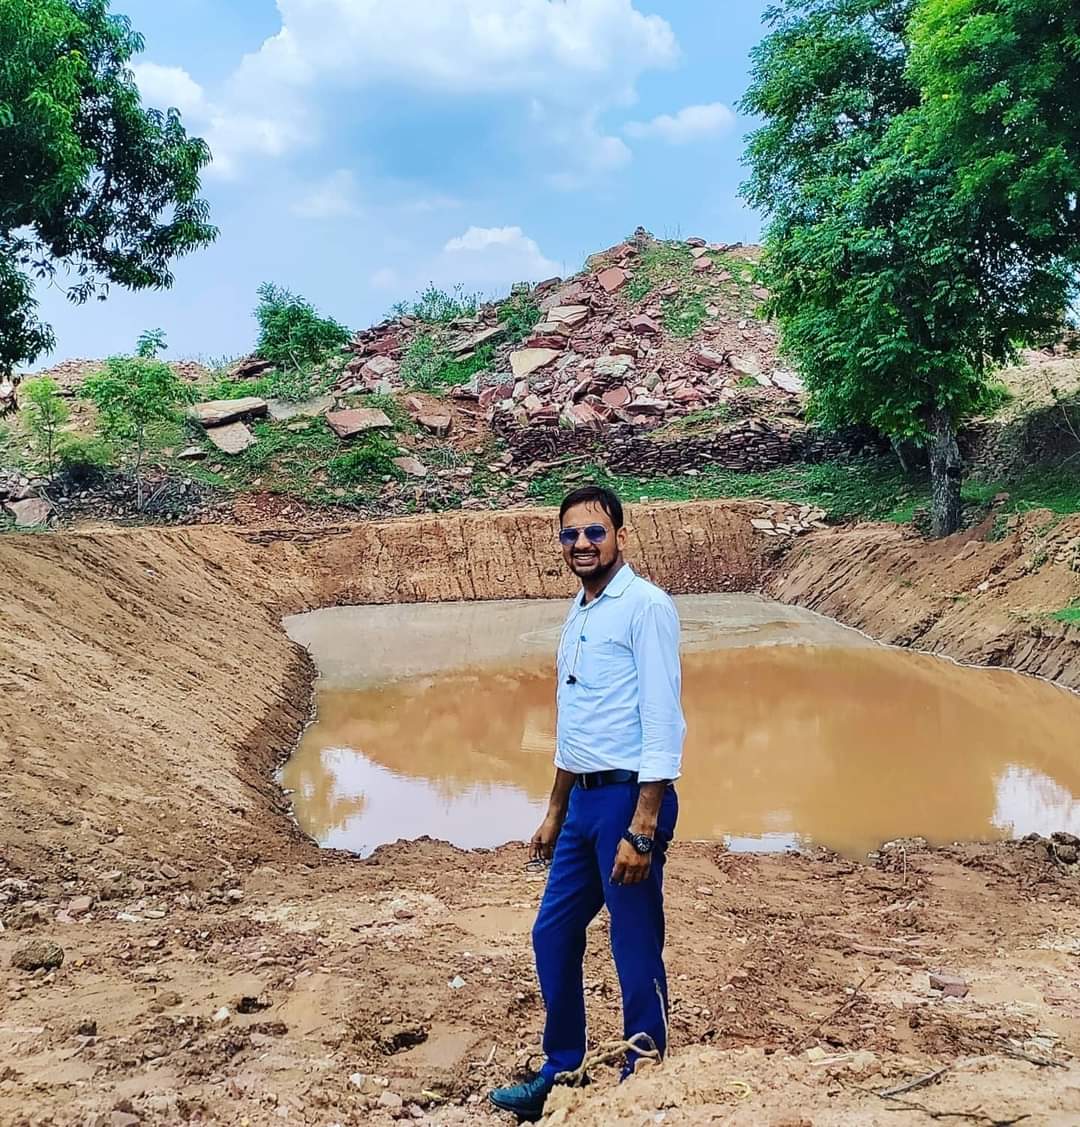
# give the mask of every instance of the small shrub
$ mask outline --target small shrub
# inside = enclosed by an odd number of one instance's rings
[[[1052,619],[1071,625],[1080,626],[1080,600],[1057,612],[1052,615]]]
[[[190,390],[169,365],[156,358],[155,353],[163,344],[159,334],[144,334],[139,341],[139,350],[136,356],[109,358],[103,371],[88,376],[83,385],[83,393],[98,409],[98,422],[102,437],[126,451],[132,459],[137,488],[137,508],[141,511],[144,499],[141,472],[151,433],[155,425],[177,420],[177,406],[190,398]]]
[[[115,456],[112,447],[103,439],[97,436],[77,435],[66,435],[61,440],[58,452],[58,459],[60,471],[66,478],[69,484],[76,488],[83,488],[99,480],[103,474],[112,464]]]
[[[275,370],[260,382],[260,394],[289,403],[300,403],[312,398],[322,390],[324,381],[311,365],[297,368],[293,367]]]
[[[410,316],[420,321],[431,324],[445,324],[462,317],[475,317],[480,304],[480,294],[466,292],[462,284],[455,285],[452,292],[443,291],[430,282],[428,286],[414,302],[400,302],[393,307],[391,312],[393,316]]]
[[[510,343],[517,343],[529,336],[541,317],[541,311],[529,294],[521,294],[512,297],[500,306],[498,315],[501,322],[505,323]]]
[[[327,466],[328,476],[332,484],[344,487],[368,483],[388,476],[400,478],[402,473],[392,462],[400,454],[395,443],[385,435],[373,433],[360,440],[349,451],[330,460]]]
[[[20,390],[21,412],[35,455],[50,478],[56,473],[61,435],[61,429],[71,415],[67,404],[59,395],[58,385],[49,377],[40,377],[23,382]]]
[[[458,360],[452,357],[432,334],[418,334],[407,349],[401,365],[401,376],[407,386],[423,390],[432,391],[465,383],[476,373],[489,367],[493,356],[493,349],[489,346],[479,349],[469,360]]]
[[[349,341],[351,334],[347,328],[332,318],[320,316],[310,302],[284,288],[265,282],[258,290],[259,301],[255,314],[259,327],[256,354],[282,371],[315,366],[343,347]]]

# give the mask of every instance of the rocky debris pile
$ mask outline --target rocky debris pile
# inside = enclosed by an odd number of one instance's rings
[[[256,443],[255,436],[247,425],[247,421],[269,416],[269,407],[267,401],[257,397],[246,397],[241,399],[208,401],[193,405],[188,414],[190,420],[204,428],[207,436],[216,448],[226,455],[236,455],[242,453]],[[197,448],[191,448],[181,453],[192,458],[197,457]]]
[[[0,470],[0,500],[4,514],[12,520],[16,529],[25,530],[45,527],[51,519],[54,509],[52,502],[41,494],[46,483],[41,479],[32,477],[13,470]]]
[[[1051,834],[1049,838],[1036,834],[1030,835],[1023,840],[1030,845],[1037,860],[1055,864],[1067,873],[1080,876],[1080,837],[1068,832],[1060,831]]]
[[[41,377],[50,377],[57,385],[61,394],[72,396],[77,393],[86,377],[102,371],[103,364],[101,360],[71,359],[31,373],[24,373],[21,378],[26,379]],[[186,382],[193,383],[204,382],[210,378],[211,372],[206,366],[198,362],[189,360],[166,361],[177,375]]]
[[[444,347],[456,361],[470,361],[482,349],[495,349],[488,368],[451,392],[458,401],[474,401],[496,429],[555,427],[598,430],[612,423],[651,429],[695,411],[732,401],[746,385],[767,389],[778,402],[796,403],[804,388],[796,375],[778,364],[776,331],[755,317],[755,309],[769,294],[749,281],[757,249],[692,239],[680,244],[660,244],[641,231],[633,239],[593,258],[587,271],[570,280],[551,279],[532,287],[518,287],[516,297],[530,301],[539,319],[523,339],[512,339],[502,305],[490,304],[443,327]],[[351,355],[337,389],[349,393],[393,393],[405,389],[401,366],[415,337],[432,327],[406,315],[357,333],[349,347]],[[653,277],[648,268],[648,255],[664,248],[677,275]],[[679,302],[693,302],[693,320],[677,321]],[[677,274],[680,254],[692,263],[692,278]]]
[[[807,505],[797,507],[769,506],[763,515],[751,519],[751,524],[756,533],[769,537],[786,537],[803,535],[814,531],[825,530],[828,526],[826,522],[827,514],[825,510]]]

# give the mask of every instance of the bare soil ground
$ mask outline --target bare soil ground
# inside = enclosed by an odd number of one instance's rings
[[[317,849],[294,829],[271,775],[309,715],[311,667],[279,630],[281,614],[336,602],[559,595],[567,585],[551,558],[549,513],[436,518],[324,531],[231,534],[219,528],[0,538],[0,563],[12,594],[0,610],[0,900],[0,963],[50,962],[44,943],[64,949],[59,968],[10,969],[0,1004],[0,1122],[15,1124],[249,1123],[387,1124],[398,1118],[443,1125],[497,1123],[481,1097],[537,1051],[542,1018],[527,940],[543,877],[526,871],[520,847],[468,854],[428,841],[387,847],[365,863]],[[711,845],[680,843],[669,866],[672,1058],[619,1088],[605,1068],[587,1093],[559,1093],[548,1124],[732,1123],[778,1127],[922,1123],[990,1123],[1077,1124],[1080,1112],[1080,879],[1029,844],[890,848],[863,866],[834,857],[738,857]],[[1052,551],[1034,571],[1024,567],[1026,524],[998,545],[967,539],[931,550],[881,528],[824,534],[779,563],[776,542],[752,536],[753,505],[664,506],[636,512],[635,559],[675,591],[756,587],[771,570],[778,592],[897,639],[906,632],[940,650],[964,657],[992,654],[1077,684],[1076,636],[1030,616],[1077,596],[1077,574]],[[593,1037],[615,1033],[618,996],[602,921],[595,926],[587,969]],[[978,616],[951,596],[985,571],[1003,584]],[[958,974],[971,988],[962,999],[930,989],[930,971]],[[878,1093],[944,1068],[936,1082],[886,1101]],[[1032,606],[1028,617],[989,610]]]

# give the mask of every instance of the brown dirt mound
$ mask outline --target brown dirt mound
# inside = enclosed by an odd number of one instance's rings
[[[336,602],[563,595],[567,580],[550,564],[550,513],[424,519],[325,531],[233,534],[216,528],[0,538],[0,562],[12,593],[0,613],[0,732],[6,769],[0,818],[3,965],[30,939],[63,947],[61,967],[10,971],[0,1021],[0,1123],[388,1123],[405,1115],[436,1124],[492,1122],[481,1095],[536,1051],[542,1017],[531,971],[527,934],[542,882],[524,870],[519,848],[468,854],[428,841],[386,848],[365,864],[314,847],[292,827],[270,773],[309,715],[310,669],[278,628],[282,613]],[[1074,1054],[1080,1046],[1076,983],[1077,883],[1025,844],[886,851],[873,866],[828,857],[737,857],[713,846],[681,844],[670,865],[673,1059],[658,1073],[617,1091],[605,1069],[580,1107],[553,1108],[552,1123],[893,1123],[876,1091],[948,1064],[949,1075],[909,1099],[943,1112],[979,1110],[987,1122],[1029,1112],[1033,1124],[1072,1124],[1080,1115]],[[1012,571],[1027,532],[1018,528],[1014,548],[959,541],[936,556],[881,529],[824,536],[799,549],[779,590],[898,636],[939,605],[934,645],[948,647],[945,578],[954,583],[967,553],[1009,580],[998,596],[1009,605],[1040,590],[1058,600],[1077,575],[1051,558],[1035,576]],[[751,533],[755,504],[652,507],[634,511],[636,560],[673,590],[753,588],[776,562],[777,542]],[[592,1028],[600,1039],[615,1032],[617,989],[599,922],[587,965]],[[998,630],[1002,652],[1040,668],[1043,638],[1021,619],[1007,619]],[[876,591],[905,565],[914,596],[884,615]],[[960,973],[972,986],[967,998],[949,1001],[929,989],[929,970]]]

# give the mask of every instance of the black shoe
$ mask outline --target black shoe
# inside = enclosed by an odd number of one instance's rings
[[[515,1114],[521,1122],[535,1122],[542,1117],[546,1100],[554,1085],[552,1081],[542,1074],[537,1074],[522,1083],[494,1090],[489,1093],[489,1100],[497,1109]]]

